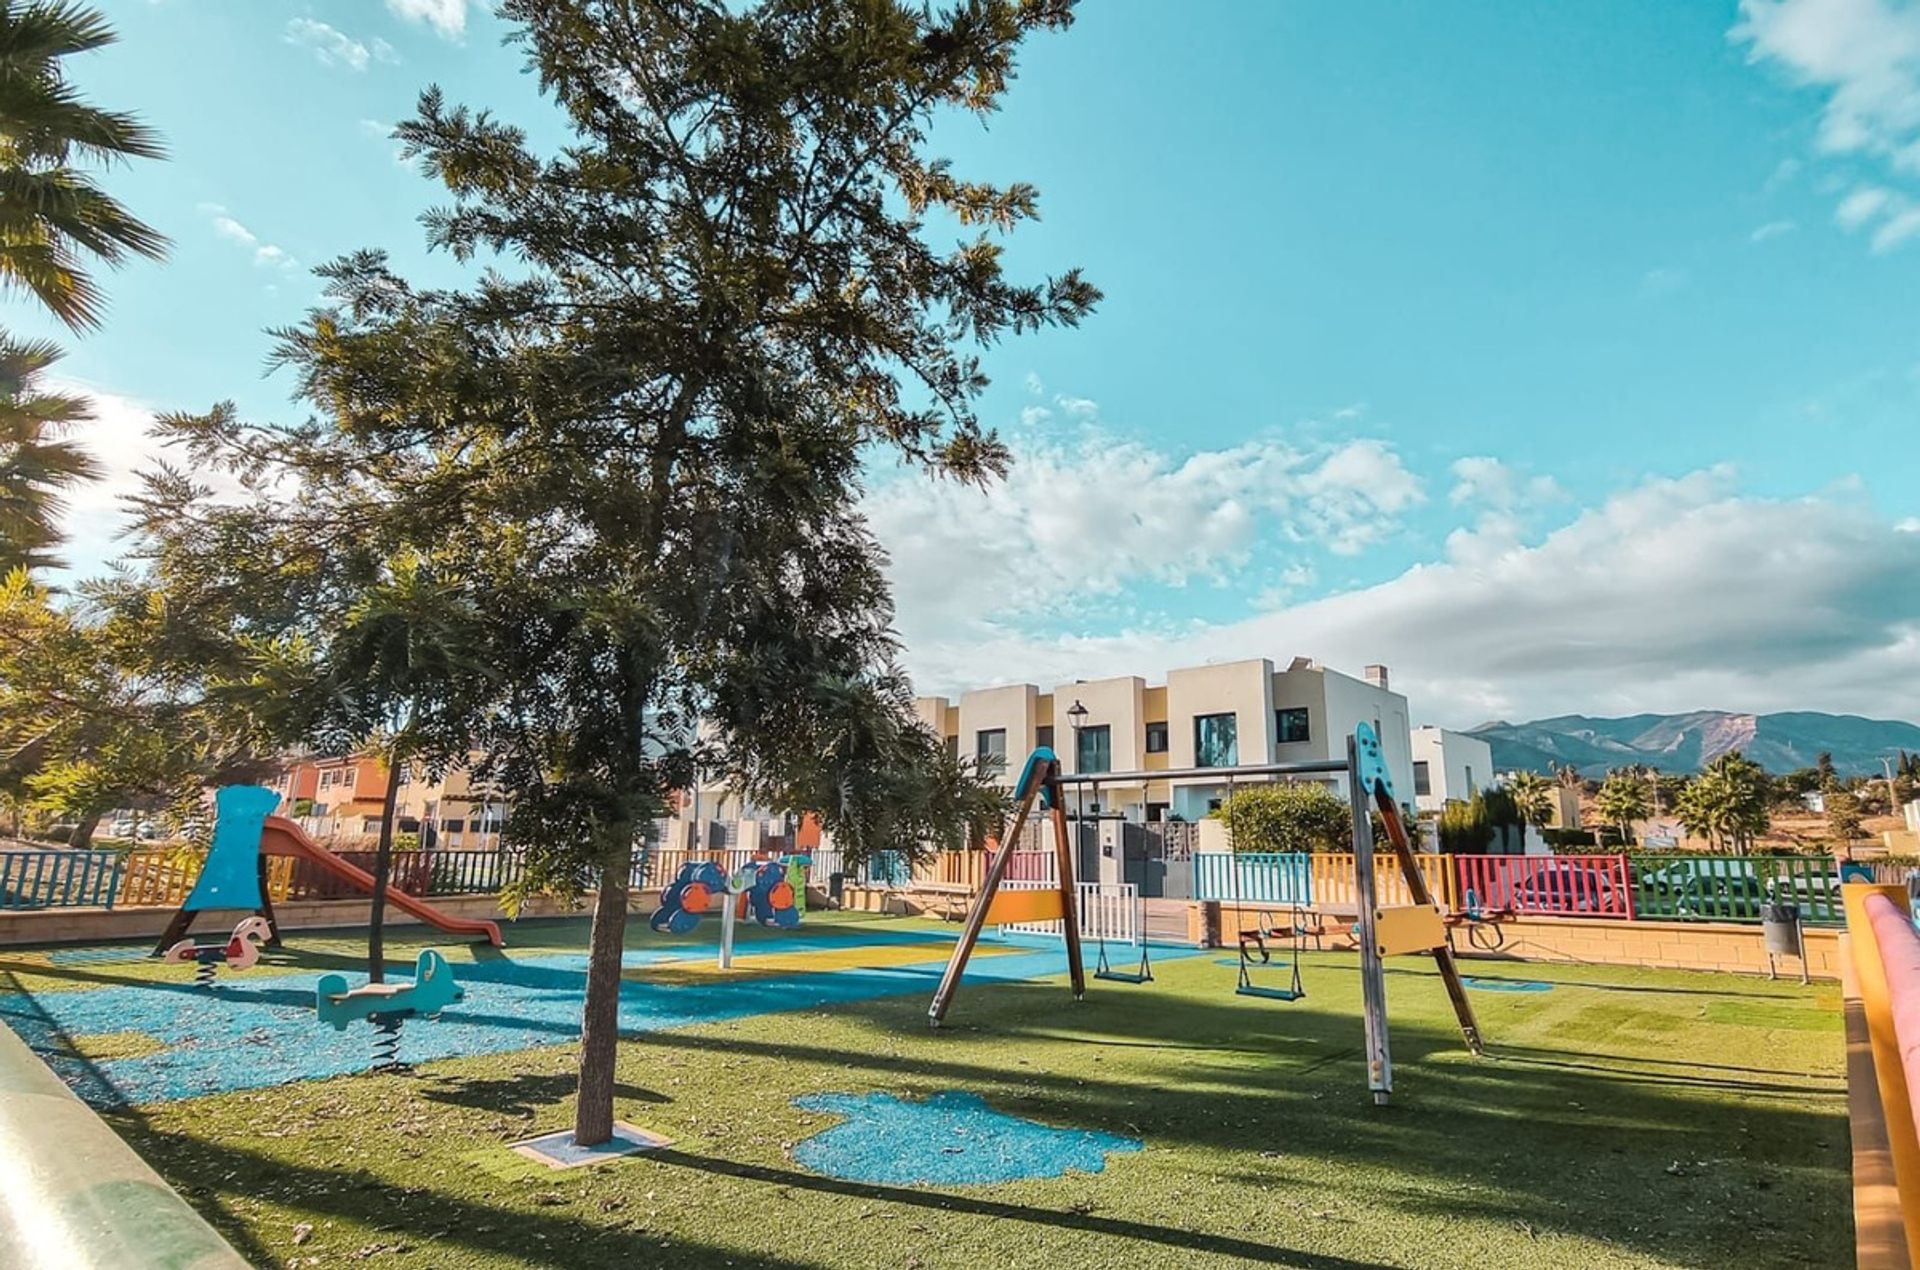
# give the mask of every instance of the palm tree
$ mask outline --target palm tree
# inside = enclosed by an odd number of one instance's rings
[[[1544,830],[1553,818],[1555,785],[1544,776],[1533,771],[1518,771],[1508,775],[1504,784],[1525,823]]]
[[[122,159],[160,157],[159,137],[130,114],[100,109],[84,101],[67,80],[61,59],[109,45],[116,37],[99,12],[68,0],[0,0],[0,283],[31,292],[71,329],[86,329],[99,323],[104,298],[82,265],[90,258],[116,267],[133,254],[157,258],[168,240],[102,191],[90,176],[69,166],[76,160],[107,163]]]
[[[17,569],[57,567],[60,561],[48,550],[62,538],[58,524],[64,505],[63,490],[99,475],[94,459],[72,442],[58,439],[63,430],[92,416],[83,399],[44,392],[39,379],[61,354],[50,343],[17,341],[0,332],[0,576]]]
[[[1646,786],[1634,768],[1622,768],[1609,772],[1595,799],[1595,809],[1605,822],[1618,828],[1623,842],[1631,841],[1631,822],[1645,818],[1650,812]]]

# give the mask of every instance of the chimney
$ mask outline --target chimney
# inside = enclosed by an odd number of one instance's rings
[[[1389,688],[1389,671],[1385,665],[1377,664],[1366,665],[1363,672],[1366,682],[1385,691]]]

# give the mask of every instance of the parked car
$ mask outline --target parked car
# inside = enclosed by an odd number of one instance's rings
[[[1644,897],[1668,901],[1680,915],[1722,913],[1752,909],[1765,898],[1765,889],[1756,873],[1753,859],[1729,858],[1722,860],[1685,859],[1638,870],[1638,885]]]
[[[1512,885],[1513,906],[1520,911],[1542,911],[1567,913],[1612,912],[1618,908],[1617,880],[1601,870],[1572,863],[1553,863],[1532,871]]]

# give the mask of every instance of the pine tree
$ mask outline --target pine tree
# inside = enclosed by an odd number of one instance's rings
[[[857,509],[863,461],[883,452],[948,479],[984,484],[1004,471],[1009,454],[973,411],[984,382],[973,347],[1040,326],[1078,323],[1099,296],[1075,271],[1030,284],[1007,279],[997,238],[1038,210],[1033,187],[965,181],[925,149],[935,111],[992,112],[1028,34],[1070,23],[1065,0],[968,0],[940,14],[888,0],[637,6],[617,0],[506,0],[532,68],[573,132],[564,151],[537,153],[522,130],[428,90],[397,135],[446,186],[452,203],[428,217],[430,244],[455,256],[513,259],[516,269],[451,289],[418,289],[370,251],[330,266],[328,306],[281,336],[280,355],[320,418],[288,428],[241,424],[227,408],[167,422],[195,461],[254,472],[261,494],[238,509],[209,509],[188,481],[158,477],[146,511],[147,550],[214,561],[200,588],[221,594],[221,545],[309,591],[350,561],[378,560],[379,535],[334,516],[320,494],[280,479],[314,447],[336,447],[365,491],[407,490],[400,513],[373,518],[446,559],[492,684],[479,726],[488,778],[512,804],[504,838],[527,859],[527,890],[595,891],[574,1136],[595,1145],[611,1134],[621,961],[634,840],[698,771],[722,772],[764,804],[816,812],[850,858],[980,835],[1002,801],[916,720],[896,654],[883,560]],[[948,251],[932,247],[932,212],[975,232]]]

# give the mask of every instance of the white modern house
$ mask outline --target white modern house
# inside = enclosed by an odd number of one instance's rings
[[[1411,786],[1417,811],[1437,813],[1450,801],[1467,802],[1494,779],[1491,749],[1487,742],[1469,734],[1427,725],[1412,730],[1410,740],[1412,755]]]
[[[1347,739],[1361,721],[1379,732],[1390,771],[1403,800],[1411,799],[1415,782],[1406,697],[1391,691],[1385,666],[1369,666],[1358,679],[1301,657],[1280,670],[1266,657],[1170,670],[1158,686],[1137,675],[1057,683],[1049,690],[1025,682],[966,691],[957,698],[923,697],[915,711],[959,753],[1002,762],[1003,779],[1011,784],[1028,754],[1039,744],[1054,748],[1069,773],[1147,772],[1345,759]],[[1099,787],[1084,794],[1085,812],[1118,813],[1130,820],[1203,819],[1241,778],[1223,772],[1178,779],[1147,779]],[[1325,778],[1344,796],[1344,776]]]

